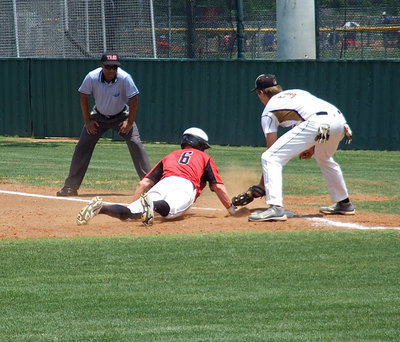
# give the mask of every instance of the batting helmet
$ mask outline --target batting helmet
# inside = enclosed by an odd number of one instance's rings
[[[185,145],[189,145],[204,152],[204,150],[211,147],[208,143],[208,136],[202,129],[194,127],[192,127],[187,129],[183,132],[183,136],[181,141],[181,145],[182,149]]]

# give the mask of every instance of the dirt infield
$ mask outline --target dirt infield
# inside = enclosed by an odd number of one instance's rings
[[[318,206],[331,203],[328,196],[285,196],[286,204],[285,208],[294,212],[295,217],[283,222],[248,222],[247,217],[251,210],[266,208],[263,199],[258,199],[246,207],[241,208],[237,217],[230,217],[214,195],[207,189],[195,204],[193,208],[188,211],[184,218],[172,221],[167,221],[157,216],[154,225],[150,227],[145,227],[139,222],[135,221],[125,222],[103,215],[96,216],[87,226],[77,226],[75,222],[76,215],[85,204],[81,200],[88,200],[94,196],[102,196],[104,201],[120,203],[130,203],[131,192],[109,192],[81,189],[78,198],[81,202],[59,198],[30,197],[20,194],[14,194],[0,193],[0,238],[33,238],[56,237],[100,236],[179,234],[223,232],[266,231],[287,230],[307,230],[363,228],[376,227],[398,227],[400,223],[400,216],[369,213],[359,211],[353,216],[323,216],[318,213]],[[30,187],[25,185],[5,183],[0,183],[0,190],[4,191],[53,196],[58,189],[41,187]],[[388,201],[388,198],[373,195],[351,196],[354,203],[365,201]]]

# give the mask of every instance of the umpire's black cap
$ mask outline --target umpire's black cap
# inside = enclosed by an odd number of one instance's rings
[[[104,65],[113,65],[120,66],[119,58],[118,54],[111,52],[106,52],[102,54],[100,62]]]
[[[255,81],[255,87],[250,91],[261,90],[278,85],[278,83],[275,75],[271,74],[262,74],[258,76]]]

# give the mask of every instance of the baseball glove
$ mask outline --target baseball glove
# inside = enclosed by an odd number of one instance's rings
[[[350,144],[352,142],[353,134],[351,129],[349,125],[347,124],[345,124],[344,127],[345,139],[346,137],[345,142],[346,144]]]
[[[329,140],[330,134],[330,126],[327,124],[323,124],[319,127],[318,132],[318,133],[314,140],[318,143],[325,143]]]
[[[235,206],[244,206],[250,203],[255,199],[253,198],[259,198],[264,196],[265,194],[265,190],[259,186],[258,185],[254,185],[250,187],[249,187],[247,191],[236,196],[232,198],[232,204]]]
[[[303,160],[304,159],[311,159],[314,153],[315,147],[316,146],[312,146],[311,148],[304,151],[300,153],[299,158],[299,159]]]

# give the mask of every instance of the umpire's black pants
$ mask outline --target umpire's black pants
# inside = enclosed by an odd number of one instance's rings
[[[109,118],[99,114],[95,114],[91,116],[91,119],[97,121],[99,124],[97,133],[93,135],[88,134],[85,125],[83,128],[72,158],[69,174],[65,181],[65,186],[75,189],[79,189],[87,170],[95,147],[98,141],[107,130],[112,129],[118,132],[120,123],[127,119],[126,113],[121,113],[115,117]],[[133,127],[126,135],[120,134],[124,139],[127,145],[134,165],[138,175],[142,179],[150,169],[150,165],[147,154],[144,149],[136,123],[134,123]]]

